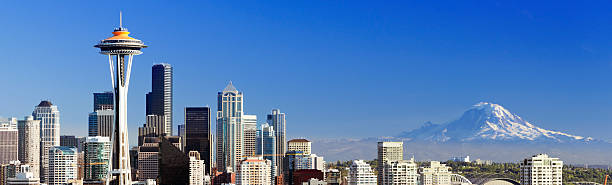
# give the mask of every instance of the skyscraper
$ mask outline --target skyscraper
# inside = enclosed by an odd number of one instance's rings
[[[185,110],[185,147],[184,152],[196,151],[199,153],[200,159],[204,161],[206,174],[211,174],[212,168],[213,151],[212,146],[211,119],[211,113],[209,107],[186,107]]]
[[[244,156],[255,156],[256,152],[256,143],[257,121],[257,116],[255,115],[243,115],[242,123],[244,128],[244,152]]]
[[[30,165],[30,171],[35,178],[39,178],[40,174],[40,120],[36,120],[31,116],[27,116],[22,120],[18,120],[18,140],[19,138],[18,147],[18,159],[24,164]]]
[[[77,137],[76,137],[73,135],[61,135],[60,138],[60,146],[64,146],[78,148],[78,144]]]
[[[141,145],[144,137],[157,137],[162,136],[166,133],[167,133],[165,130],[166,120],[165,116],[161,115],[147,115],[146,120],[146,124],[143,125],[143,127],[139,127],[138,134],[139,132],[138,142],[139,146]],[[165,135],[168,136],[170,135]]]
[[[173,101],[173,95],[172,97],[173,89],[172,78],[173,74],[171,64],[162,63],[160,64],[156,64],[152,66],[152,91],[146,95],[146,115],[154,115],[165,116],[166,121],[164,130],[167,136],[172,135],[173,121],[172,122],[173,115],[172,111]]]
[[[218,92],[217,132],[217,149],[216,164],[219,171],[226,172],[235,172],[236,168],[239,164],[243,155],[243,140],[244,128],[242,124],[243,110],[243,94],[236,89],[231,81],[222,92]]]
[[[10,161],[14,161],[18,160],[18,131],[16,127],[11,123],[3,123],[5,124],[0,124],[0,164],[6,164],[10,162]]]
[[[13,128],[17,129],[17,122],[18,122],[17,118],[12,117],[10,118],[4,118],[0,117],[0,125],[8,125]]]
[[[32,114],[33,118],[36,120],[40,120],[40,142],[41,140],[40,149],[41,149],[40,156],[41,167],[40,168],[41,175],[40,176],[42,181],[46,181],[48,176],[48,171],[49,151],[51,147],[60,145],[60,113],[57,106],[53,105],[50,101],[41,101],[38,106],[36,106]]]
[[[96,110],[96,111],[89,114],[89,120],[88,118],[89,123],[88,136],[98,136],[109,137],[110,139],[112,132],[112,128],[114,121],[114,110],[110,109],[107,109],[103,110]]]
[[[282,166],[286,166],[282,163],[284,162],[283,158],[286,152],[287,152],[286,143],[286,126],[285,113],[283,113],[278,109],[273,109],[270,114],[267,115],[267,123],[274,127],[276,134],[275,132],[276,142],[277,168],[278,172],[282,172],[284,170]]]
[[[383,170],[384,170],[383,166],[386,162],[393,161],[398,161],[403,160],[403,142],[378,142],[378,151],[377,164],[382,164],[377,166],[378,174],[377,178],[378,180],[378,184],[380,185],[383,181]]]
[[[112,84],[114,89],[114,108],[115,112],[114,117],[115,120],[113,128],[112,140],[112,162],[109,178],[112,184],[126,185],[131,183],[131,176],[129,150],[129,139],[127,125],[127,96],[130,78],[133,56],[142,54],[141,49],[147,47],[143,42],[137,39],[130,37],[127,29],[122,27],[121,18],[121,13],[119,27],[114,30],[112,37],[103,40],[93,47],[100,48],[100,54],[107,55],[110,68]]]
[[[52,185],[60,185],[67,184],[71,180],[77,179],[77,149],[72,147],[56,146],[50,148],[49,153],[49,171],[47,180],[47,184]]]
[[[111,143],[108,137],[97,136],[93,137],[87,137],[87,138],[84,144],[84,181],[95,183],[96,182],[101,183],[106,182],[110,163]]]
[[[563,162],[558,158],[554,158],[550,157],[546,154],[540,154],[527,158],[520,162],[520,185],[560,185],[563,183],[562,174]]]
[[[277,167],[277,156],[275,155],[276,149],[276,140],[274,128],[266,123],[261,126],[261,129],[257,133],[257,154],[263,156],[263,159],[271,161],[271,177],[275,177],[278,176]]]
[[[88,136],[101,136],[110,138],[112,133],[112,128],[114,121],[114,96],[112,92],[104,92],[100,93],[93,93],[93,106],[94,110],[89,115],[88,120],[89,124],[88,131]]]
[[[94,102],[93,106],[93,110],[94,112],[98,110],[112,110],[114,109],[114,105],[113,92],[107,91],[108,92],[97,93],[93,93],[93,102]]]

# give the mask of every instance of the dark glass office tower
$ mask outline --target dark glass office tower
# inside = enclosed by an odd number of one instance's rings
[[[112,92],[108,91],[110,92],[94,93],[93,99],[94,105],[93,103],[94,112],[98,110],[113,110],[114,108],[113,92]]]
[[[152,91],[146,94],[146,115],[151,115],[166,116],[165,132],[168,136],[172,135],[172,111],[173,101],[172,78],[173,74],[171,65],[163,63],[161,64],[156,64],[152,66]]]
[[[198,151],[205,162],[205,168],[206,174],[210,174],[212,169],[212,147],[211,118],[210,107],[185,107],[185,139],[186,139],[184,152],[187,153],[190,151]]]

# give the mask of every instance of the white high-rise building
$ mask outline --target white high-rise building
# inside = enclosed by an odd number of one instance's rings
[[[305,139],[293,139],[289,141],[288,140],[287,147],[288,145],[287,151],[302,151],[304,155],[310,155],[311,153],[311,142]]]
[[[446,164],[442,164],[438,161],[431,161],[429,167],[424,167],[420,168],[420,172],[421,176],[420,181],[421,181],[421,185],[450,185],[451,183],[451,174],[450,167],[447,167]]]
[[[16,121],[9,122],[3,122],[0,126],[0,164],[6,164],[10,162],[10,161],[14,161],[18,160],[18,131],[16,125]],[[10,119],[13,120],[13,118]]]
[[[539,154],[533,156],[529,158],[524,159],[520,164],[520,183],[523,185],[562,185],[562,174],[563,162],[558,158],[552,158],[545,154]]]
[[[398,161],[403,160],[403,142],[378,142],[378,153],[377,164],[385,164],[386,162],[393,161]],[[377,178],[378,182],[378,184],[382,184],[383,172],[383,165],[378,165],[377,168],[378,174]]]
[[[382,177],[380,184],[385,185],[416,185],[419,183],[418,181],[417,164],[412,160],[407,161],[405,160],[395,160],[393,161],[387,161],[383,164]]]
[[[60,146],[60,113],[57,106],[53,105],[50,101],[41,101],[39,105],[35,107],[35,109],[32,114],[33,118],[36,120],[40,120],[40,140],[41,142],[40,147],[41,151],[40,160],[41,165],[40,170],[40,176],[41,180],[45,181],[48,176],[49,149],[55,146]]]
[[[349,170],[348,179],[348,184],[351,185],[375,185],[377,184],[377,180],[375,175],[369,164],[368,164],[362,160],[354,160],[351,165]]]
[[[204,185],[205,164],[204,162],[205,161],[200,159],[200,153],[196,151],[191,151],[188,153],[189,159],[189,184],[192,185]]]
[[[318,156],[315,154],[311,154],[308,156],[309,160],[309,165],[311,169],[315,169],[320,171],[325,173],[326,169],[324,158],[323,156]]]
[[[242,159],[244,142],[243,140],[244,136],[244,127],[242,123],[243,113],[243,94],[236,89],[231,82],[222,90],[224,91],[218,93],[217,131],[216,150],[216,164],[219,172],[234,172]]]
[[[237,171],[236,180],[236,185],[272,185],[272,177],[270,176],[271,172],[271,162],[260,157],[248,157],[241,162]]]
[[[257,153],[257,146],[256,148],[257,138],[256,134],[257,132],[257,116],[255,115],[243,115],[242,123],[244,128],[244,155],[247,156],[255,156]]]
[[[24,164],[29,165],[28,171],[32,173],[34,177],[38,179],[40,175],[40,120],[36,120],[31,116],[26,116],[24,120],[18,120],[18,140],[19,138],[18,147],[18,159]]]
[[[70,181],[77,179],[78,170],[77,167],[77,160],[78,156],[77,149],[72,147],[56,146],[49,149],[49,175],[46,181],[48,185],[61,185],[66,184]]]

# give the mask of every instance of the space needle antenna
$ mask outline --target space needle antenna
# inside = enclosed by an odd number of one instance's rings
[[[119,15],[120,21],[120,26],[118,27],[122,28],[122,13],[120,10],[120,17]]]

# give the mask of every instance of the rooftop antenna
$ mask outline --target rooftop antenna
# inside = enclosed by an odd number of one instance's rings
[[[120,10],[120,28],[122,28],[122,13]]]

